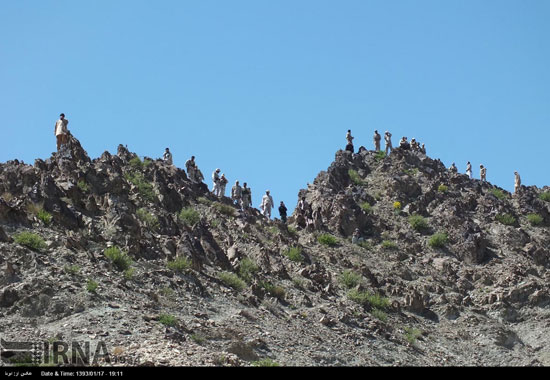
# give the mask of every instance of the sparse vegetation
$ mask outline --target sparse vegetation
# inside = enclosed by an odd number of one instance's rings
[[[363,211],[368,214],[369,213],[371,212],[372,208],[372,206],[367,202],[365,202],[360,205],[360,206]]]
[[[539,199],[544,200],[542,201],[550,202],[550,191],[546,191],[548,192],[544,192],[539,195]]]
[[[124,279],[129,281],[133,279],[135,272],[135,268],[131,267],[124,271]]]
[[[496,188],[492,188],[489,192],[497,198],[501,200],[503,200],[507,198],[507,195],[501,190]]]
[[[141,208],[136,211],[136,214],[141,221],[151,230],[153,231],[157,231],[160,227],[160,225],[157,217],[148,211],[144,208]]]
[[[414,345],[419,337],[423,334],[421,332],[418,328],[405,327],[405,339],[410,343],[408,344]]]
[[[289,233],[289,234],[293,236],[297,236],[297,231],[295,227],[288,225],[287,226],[287,230]]]
[[[183,272],[191,268],[192,264],[191,260],[185,257],[177,257],[176,259],[172,261],[168,261],[166,265],[167,265],[168,269],[169,269],[176,272]]]
[[[426,219],[420,215],[416,214],[409,216],[408,220],[411,226],[414,229],[419,232],[422,232],[428,229],[428,223]]]
[[[379,161],[385,158],[386,156],[386,155],[385,151],[378,151],[375,155],[375,157],[374,157],[376,161]]]
[[[544,219],[539,214],[533,213],[526,216],[530,224],[534,226],[539,226],[543,224]]]
[[[14,236],[14,241],[18,244],[26,247],[32,250],[37,251],[41,251],[47,247],[45,242],[43,238],[39,235],[28,231],[24,231]]]
[[[445,246],[447,244],[448,240],[448,234],[439,232],[433,235],[432,235],[428,242],[429,246],[433,248],[441,248]]]
[[[206,340],[206,339],[203,335],[198,333],[195,333],[191,335],[191,340],[192,340],[196,343],[200,345],[204,343]]]
[[[388,318],[388,317],[387,313],[377,308],[373,308],[371,311],[371,314],[378,319],[383,322],[387,322]]]
[[[248,283],[252,282],[252,280],[255,275],[259,270],[258,266],[254,261],[247,257],[245,257],[240,261],[239,270],[239,277]]]
[[[290,248],[284,252],[284,255],[292,261],[297,262],[303,262],[304,258],[302,254],[302,249],[299,247],[292,247]]]
[[[345,270],[340,274],[339,278],[339,282],[347,288],[350,289],[356,287],[361,281],[361,276],[358,274],[350,270]]]
[[[391,250],[396,249],[398,248],[397,244],[394,242],[390,240],[383,240],[381,244],[383,249]]]
[[[229,205],[219,202],[214,202],[212,205],[214,208],[224,215],[232,217],[235,216],[235,208]]]
[[[328,234],[322,234],[317,237],[317,241],[321,244],[331,247],[337,246],[338,242],[337,238],[332,235]]]
[[[366,182],[362,179],[357,171],[353,169],[349,169],[348,172],[348,174],[352,183],[356,185],[364,185],[365,183]]]
[[[40,210],[39,210],[37,214],[37,218],[43,222],[46,226],[50,224],[52,220],[52,215],[48,212],[42,209]]]
[[[279,367],[280,365],[276,362],[271,359],[267,358],[265,358],[257,361],[253,361],[251,364],[256,367]]]
[[[438,192],[445,193],[448,191],[448,186],[443,184],[440,184],[438,187]]]
[[[156,198],[155,192],[152,184],[146,180],[143,174],[139,172],[130,172],[132,173],[127,173],[123,176],[127,181],[133,184],[137,189],[140,195],[146,200],[153,202]]]
[[[197,223],[198,223],[200,219],[200,215],[198,211],[191,207],[187,207],[187,208],[182,209],[178,215],[178,218],[185,224],[189,226],[193,226]]]
[[[353,289],[348,292],[348,298],[353,301],[364,306],[369,306],[376,309],[382,310],[386,309],[389,305],[389,299],[385,297],[381,296],[377,294],[370,294],[369,292],[362,290]]]
[[[122,251],[116,246],[108,248],[104,251],[105,256],[111,261],[117,270],[121,271],[125,271],[131,266],[133,262],[126,252]]]
[[[223,272],[219,274],[219,279],[226,285],[240,292],[241,291],[246,287],[246,284],[240,277],[233,273],[229,272]]]
[[[516,220],[514,216],[510,214],[506,213],[504,214],[499,214],[495,216],[496,220],[505,225],[511,226],[515,224],[516,224]]]
[[[159,322],[165,326],[172,327],[177,325],[178,323],[178,321],[176,317],[172,315],[168,314],[161,314],[159,317]]]
[[[80,180],[77,182],[77,186],[82,192],[87,193],[89,190],[88,184],[84,180]]]
[[[359,243],[358,242],[358,247],[359,246],[367,250],[371,250],[372,249],[372,245],[369,241],[365,240],[364,240]]]
[[[97,282],[91,279],[90,278],[87,282],[86,287],[87,291],[91,293],[96,293],[97,289],[99,285]]]
[[[70,275],[75,275],[79,273],[81,268],[77,265],[65,265],[64,268],[64,272]]]
[[[261,285],[264,290],[270,295],[280,300],[284,299],[286,292],[281,286],[277,286],[272,284],[269,282],[262,282]]]

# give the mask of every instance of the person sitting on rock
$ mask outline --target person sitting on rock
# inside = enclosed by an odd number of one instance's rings
[[[167,146],[163,155],[163,159],[166,164],[171,165],[173,164],[172,156],[171,152],[170,152],[168,147]]]
[[[352,238],[352,244],[360,244],[366,240],[362,237],[361,236],[359,228],[356,228],[353,233]]]
[[[454,162],[453,162],[451,166],[449,167],[449,171],[452,173],[457,173],[458,171],[458,170]]]
[[[57,152],[59,152],[61,147],[66,144],[67,144],[68,140],[68,129],[67,127],[69,122],[65,117],[64,113],[61,113],[60,116],[59,120],[56,121],[54,129],[54,135],[56,136],[57,148]]]
[[[410,145],[408,141],[407,142],[407,137],[403,136],[401,140],[400,141],[399,145],[401,149],[405,150],[409,150],[410,149]]]

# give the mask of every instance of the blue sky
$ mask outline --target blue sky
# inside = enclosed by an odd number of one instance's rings
[[[141,156],[160,157],[167,146],[172,150],[175,164],[181,167],[192,154],[206,177],[218,166],[230,181],[248,182],[253,190],[253,203],[257,206],[264,191],[270,189],[277,205],[283,199],[290,210],[296,206],[298,191],[331,163],[337,149],[345,147],[345,131],[351,128],[356,144],[371,147],[373,129],[392,131],[395,144],[402,135],[425,142],[429,156],[441,159],[447,167],[454,161],[462,173],[468,160],[473,163],[475,177],[479,177],[477,166],[486,165],[488,181],[512,191],[515,170],[519,171],[524,185],[550,186],[546,141],[550,141],[550,0],[451,0],[292,0],[56,1],[20,0],[0,2],[0,107],[3,119],[0,162],[16,158],[32,164],[35,158],[47,158],[55,149],[54,122],[62,111],[70,121],[69,127],[93,159],[106,150],[114,153],[120,142]]]

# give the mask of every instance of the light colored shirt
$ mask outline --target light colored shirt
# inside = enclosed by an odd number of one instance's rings
[[[66,119],[60,119],[56,121],[55,128],[55,135],[57,136],[67,134],[68,130],[67,128],[68,122],[68,120]]]

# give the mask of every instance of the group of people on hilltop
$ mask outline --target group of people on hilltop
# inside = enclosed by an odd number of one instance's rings
[[[407,137],[403,136],[399,143],[399,147],[404,150],[410,150],[420,152],[424,154],[426,153],[425,144],[421,144],[414,138],[411,139],[410,144],[407,140]],[[391,139],[392,135],[389,131],[385,131],[384,137],[385,145],[385,152],[387,156],[393,150]],[[345,150],[354,153],[353,140],[354,138],[351,134],[351,130],[348,130],[346,134],[346,140],[347,142]],[[376,153],[380,151],[381,135],[375,129],[373,139],[374,145]],[[521,189],[521,179],[517,171],[513,173],[515,174],[514,191],[516,193]],[[487,169],[481,163],[480,168],[480,180],[482,183],[487,182]],[[466,173],[470,179],[473,179],[472,172],[472,165],[468,160],[466,167]],[[459,173],[454,161],[448,170],[453,173]]]

